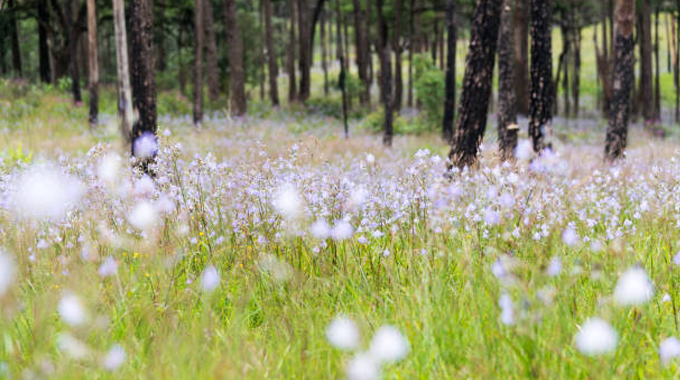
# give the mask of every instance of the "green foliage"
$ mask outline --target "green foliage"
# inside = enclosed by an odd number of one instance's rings
[[[428,124],[422,122],[421,118],[411,118],[395,114],[393,126],[395,135],[400,135],[421,134],[431,130]],[[369,114],[364,118],[362,124],[360,124],[359,128],[373,133],[381,133],[384,129],[384,112],[381,110]]]
[[[188,115],[192,113],[192,105],[191,100],[178,91],[171,91],[167,92],[162,92],[158,94],[158,115],[173,115],[175,116]]]
[[[427,124],[429,129],[435,129],[440,125],[443,115],[445,96],[445,73],[440,70],[434,63],[429,56],[422,54],[414,56],[415,79],[414,86],[416,97],[422,105],[421,114],[424,124]]]
[[[10,165],[17,163],[21,163],[28,164],[32,161],[33,156],[31,152],[24,151],[21,143],[18,143],[16,148],[8,147],[6,152],[2,154],[3,157],[6,163]]]

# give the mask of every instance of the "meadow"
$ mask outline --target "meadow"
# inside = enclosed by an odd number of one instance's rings
[[[680,377],[678,329],[680,265],[680,166],[677,134],[670,132],[666,139],[653,138],[640,125],[632,128],[627,158],[613,165],[603,162],[604,122],[597,118],[574,120],[555,119],[554,154],[534,158],[523,133],[514,164],[498,161],[493,128],[484,143],[479,168],[446,174],[447,147],[435,132],[397,136],[392,149],[383,148],[379,137],[361,129],[359,120],[352,121],[350,139],[343,139],[340,121],[323,115],[268,109],[239,120],[215,111],[197,131],[188,117],[161,112],[154,180],[135,170],[119,140],[115,118],[104,115],[97,130],[88,131],[85,107],[72,107],[65,92],[4,82],[3,87],[0,180],[0,376],[6,378],[88,378],[367,379],[670,378]]]

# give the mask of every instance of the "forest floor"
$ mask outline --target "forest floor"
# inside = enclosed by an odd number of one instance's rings
[[[62,95],[28,93],[2,105],[0,184],[0,378],[78,378],[373,379],[509,379],[678,378],[680,343],[666,338],[680,336],[677,316],[680,306],[680,166],[677,133],[670,129],[666,139],[655,138],[640,127],[632,127],[627,158],[614,166],[603,162],[604,121],[595,117],[576,121],[555,120],[554,154],[531,160],[523,133],[517,163],[503,165],[496,159],[493,127],[487,135],[479,168],[445,177],[447,148],[436,133],[396,136],[393,149],[382,148],[380,136],[355,130],[360,122],[352,122],[350,139],[344,140],[340,123],[333,118],[276,111],[238,121],[217,114],[196,131],[188,117],[162,116],[159,123],[160,143],[154,181],[131,170],[113,118],[104,117],[97,131],[88,131],[83,106],[75,110]]]

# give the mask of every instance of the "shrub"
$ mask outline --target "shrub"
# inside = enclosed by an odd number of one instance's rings
[[[422,121],[427,124],[429,129],[436,129],[440,124],[443,117],[444,104],[445,100],[445,73],[438,68],[433,62],[429,56],[422,54],[414,56],[415,79],[414,86],[416,97],[422,106],[421,113]]]

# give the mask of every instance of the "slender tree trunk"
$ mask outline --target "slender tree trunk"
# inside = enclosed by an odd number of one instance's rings
[[[338,21],[336,31],[337,35],[336,42],[337,57],[340,65],[340,73],[338,81],[338,85],[341,91],[342,101],[343,120],[344,130],[344,135],[346,139],[349,137],[347,115],[348,109],[346,91],[346,84],[345,59],[343,51],[343,46],[342,33],[340,25],[340,21],[342,17],[340,7],[340,0],[336,0],[336,16]]]
[[[89,84],[90,107],[89,108],[89,122],[90,128],[94,128],[98,123],[99,101],[98,97],[99,75],[97,32],[97,24],[95,0],[87,0],[87,15],[88,37],[88,62]]]
[[[118,112],[121,124],[121,135],[126,146],[131,145],[131,131],[133,120],[133,114],[132,97],[130,83],[128,52],[124,0],[113,0],[113,13],[116,49],[117,77],[118,105]]]
[[[546,134],[551,130],[553,93],[552,70],[551,27],[550,0],[531,0],[531,90],[529,135],[531,136],[535,152],[540,152],[545,148],[551,148],[546,141]]]
[[[660,121],[661,111],[660,79],[660,73],[661,69],[660,66],[659,43],[659,27],[660,7],[660,3],[657,2],[655,6],[655,24],[654,26],[655,30],[654,34],[655,36],[654,45],[655,67],[654,79],[655,83],[654,96],[654,121]]]
[[[449,154],[452,165],[462,168],[466,166],[471,166],[476,160],[479,147],[486,127],[488,108],[491,91],[500,20],[501,0],[477,0],[474,9],[471,28],[469,51],[467,56],[463,86],[459,108],[457,125],[451,150]]]
[[[655,117],[654,112],[653,78],[652,73],[652,48],[651,25],[651,0],[641,0],[641,11],[638,13],[639,21],[640,73],[640,85],[639,94],[641,101],[642,115],[646,125],[654,122]]]
[[[514,57],[515,61],[514,66],[515,87],[517,112],[523,115],[529,115],[529,81],[528,60],[529,15],[529,0],[516,0],[513,19],[514,49]]]
[[[185,68],[183,62],[183,45],[184,47],[183,40],[184,32],[181,26],[178,31],[176,43],[177,45],[178,75],[178,79],[180,87],[180,92],[184,95],[186,92],[186,83],[187,81]]]
[[[49,15],[47,0],[38,0],[38,23],[39,45],[39,64],[40,78],[43,83],[50,83],[51,79],[50,70],[48,37]]]
[[[407,106],[412,109],[413,105],[413,61],[415,46],[416,38],[414,33],[415,13],[415,0],[410,0],[409,13],[409,24],[408,39],[409,43],[408,56],[408,78],[407,101]]]
[[[445,98],[442,136],[445,141],[450,143],[453,137],[453,125],[455,114],[455,103],[456,81],[455,74],[456,70],[455,59],[455,42],[456,38],[455,15],[455,10],[456,4],[455,0],[447,0],[446,5],[446,25],[448,33],[448,48],[445,90]]]
[[[438,46],[439,24],[439,18],[435,17],[433,21],[433,32],[431,48],[430,53],[431,51],[431,57],[434,65],[436,66],[438,61],[437,62],[438,54]]]
[[[65,1],[64,11],[66,19],[68,23],[68,39],[69,61],[71,75],[73,100],[75,104],[79,104],[82,100],[80,88],[80,78],[79,74],[77,49],[79,32],[76,30],[77,26],[75,24],[72,9],[72,5],[70,0]]]
[[[345,14],[343,14],[342,25],[343,25],[344,41],[344,52],[348,55],[350,50],[349,47],[349,25],[348,16]],[[352,109],[352,94],[347,92],[346,96],[348,109]],[[349,75],[350,71],[349,59],[345,59],[345,69],[346,75]]]
[[[564,114],[567,119],[569,117],[571,112],[569,98],[569,89],[570,85],[569,76],[569,61],[571,53],[570,48],[570,28],[565,26],[561,27],[563,39],[563,52],[564,56],[563,69],[564,73],[562,81],[563,93]]]
[[[278,68],[276,52],[274,44],[272,20],[273,16],[273,6],[271,0],[264,0],[265,14],[266,42],[267,48],[269,79],[270,100],[274,106],[279,106],[278,84],[277,80],[278,76]],[[325,64],[325,56],[324,58],[324,66]]]
[[[288,70],[289,86],[288,99],[290,104],[297,101],[297,85],[295,61],[296,55],[296,36],[297,0],[288,0],[290,19],[289,40],[288,55],[287,53],[288,60],[287,65]]]
[[[393,133],[393,112],[394,110],[392,92],[391,58],[390,43],[388,27],[384,12],[383,5],[384,0],[377,0],[377,9],[379,29],[380,79],[383,93],[384,115],[384,127],[383,144],[388,147],[392,147]]]
[[[135,141],[142,136],[155,138],[157,126],[156,93],[154,65],[153,60],[154,55],[153,40],[153,0],[137,0],[130,3],[130,45],[132,54],[131,59],[131,84],[133,92],[133,105],[138,115],[132,129],[132,143],[131,152],[135,155]],[[150,164],[154,161],[155,153],[150,157],[143,157],[138,164],[145,173],[151,173]]]
[[[2,74],[2,75],[6,75],[8,71],[8,69],[6,61],[6,43],[5,38],[2,37],[4,36],[0,36],[0,70]],[[0,27],[0,33],[4,32],[4,28]]]
[[[324,91],[324,96],[328,96],[329,92],[328,74],[327,61],[327,41],[326,30],[327,18],[324,13],[321,18],[321,26],[320,30],[321,46],[322,49],[321,54],[321,63],[324,79],[323,85]]]
[[[229,58],[230,78],[230,87],[232,114],[236,116],[244,116],[247,111],[247,107],[245,89],[245,75],[243,63],[243,43],[237,17],[237,8],[235,0],[224,0],[224,5],[225,19],[228,31],[228,43],[229,49],[228,54]]]
[[[308,0],[298,0],[298,19],[299,41],[299,67],[301,75],[299,87],[299,100],[304,102],[310,97],[311,71],[311,37],[310,39],[311,32],[309,18],[309,4]]]
[[[203,115],[203,62],[204,40],[204,13],[205,7],[203,3],[211,0],[195,0],[196,2],[194,9],[194,51],[194,62],[193,105],[193,122],[195,127],[199,127],[202,125]]]
[[[17,16],[16,5],[14,0],[9,0],[8,5],[11,10],[10,20],[9,21],[11,38],[12,48],[12,61],[14,73],[16,77],[23,78],[23,71],[21,57],[21,52],[19,38],[18,33]]]
[[[359,78],[364,88],[360,95],[360,101],[362,105],[368,106],[369,102],[369,89],[370,85],[368,79],[368,60],[370,57],[366,57],[366,45],[368,41],[364,34],[365,33],[364,28],[365,20],[363,19],[364,13],[361,8],[361,0],[353,0],[353,11],[356,51],[356,61]]]
[[[260,36],[259,51],[259,63],[260,73],[259,78],[260,100],[264,102],[265,96],[265,81],[267,61],[265,52],[266,48],[266,29],[265,25],[264,8],[264,0],[260,0],[258,9],[259,21],[258,25],[261,30]]]
[[[401,33],[402,28],[403,0],[396,0],[395,9],[395,17],[394,32],[392,33],[395,56],[394,75],[394,83],[395,81],[393,106],[396,113],[402,108],[403,96],[402,60]]]
[[[612,87],[612,95],[608,127],[606,138],[605,155],[610,161],[622,157],[627,141],[628,122],[630,105],[630,96],[631,88],[634,84],[634,45],[633,34],[635,11],[635,0],[617,0],[615,15],[616,23],[615,27],[614,66],[614,77]]]
[[[580,26],[577,26],[574,30],[575,35],[574,38],[574,70],[572,78],[573,113],[574,118],[578,118],[580,109],[580,80],[581,58],[581,43],[582,35]]]
[[[208,94],[210,101],[217,101],[220,96],[220,88],[219,71],[216,38],[214,23],[212,0],[203,0],[203,16],[205,35],[205,49],[206,71]]]
[[[514,68],[515,62],[513,54],[515,45],[514,41],[513,24],[513,0],[504,0],[501,12],[498,46],[498,135],[500,155],[502,160],[509,160],[513,158],[515,149],[517,145],[518,133],[517,116],[515,98],[515,81]]]

